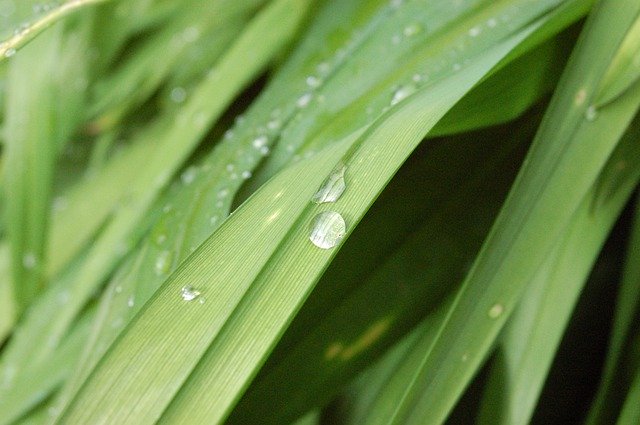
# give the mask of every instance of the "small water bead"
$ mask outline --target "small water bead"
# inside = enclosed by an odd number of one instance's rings
[[[330,67],[329,63],[325,62],[321,62],[317,67],[317,69],[320,74],[325,75],[330,71]]]
[[[156,244],[161,245],[166,241],[167,237],[167,235],[163,233],[161,233],[157,235],[155,239]]]
[[[321,81],[318,77],[311,75],[312,76],[308,76],[305,81],[308,86],[312,88],[316,88],[320,86],[321,85]]]
[[[235,165],[230,163],[225,166],[226,171],[231,172],[233,172],[235,168]]]
[[[585,117],[587,121],[594,121],[597,117],[597,111],[596,107],[592,105],[587,108],[585,112]]]
[[[397,88],[393,93],[391,101],[391,105],[395,105],[403,100],[408,97],[416,91],[416,87],[413,85],[402,85]]]
[[[318,214],[314,217],[310,225],[310,234],[309,238],[312,243],[319,248],[324,249],[329,249],[338,245],[346,233],[346,225],[344,220],[339,213],[332,211],[326,211]]]
[[[246,170],[241,173],[241,177],[246,180],[252,177],[252,172],[247,170]]]
[[[172,256],[171,251],[163,250],[157,257],[154,265],[154,269],[157,276],[161,276],[166,275],[170,271],[172,260]]]
[[[312,94],[310,93],[305,93],[296,101],[296,105],[301,108],[308,106],[312,98]]]
[[[501,304],[496,304],[492,306],[488,312],[488,316],[493,319],[495,319],[499,317],[504,311],[504,306]]]
[[[181,87],[176,87],[171,90],[170,95],[170,100],[176,103],[181,103],[185,101],[187,96],[187,93],[185,89]]]
[[[268,141],[267,137],[263,135],[256,137],[252,142],[252,146],[257,149],[259,150],[267,145]]]
[[[201,296],[201,292],[190,285],[186,285],[181,288],[181,296],[183,300],[189,302],[194,300]]]
[[[183,183],[183,184],[188,185],[192,183],[195,180],[197,172],[195,167],[191,166],[190,166],[182,173],[180,178]]]
[[[127,306],[130,308],[134,307],[135,302],[135,298],[134,295],[130,295],[128,299],[127,300]]]
[[[66,198],[61,196],[58,196],[53,199],[52,208],[54,212],[58,212],[66,210],[68,207],[68,202]]]
[[[28,252],[24,254],[22,261],[23,267],[26,269],[34,269],[37,264],[37,259],[36,255],[32,252]]]
[[[16,49],[14,48],[10,48],[6,50],[4,54],[5,58],[9,58],[15,55],[16,51]]]
[[[212,225],[212,226],[217,224],[219,220],[219,217],[217,216],[211,216],[209,222],[210,220],[210,225]]]
[[[185,29],[182,34],[182,37],[185,42],[190,43],[195,42],[200,36],[200,29],[195,26],[190,26]]]
[[[337,201],[343,193],[346,188],[344,177],[346,167],[344,163],[340,162],[332,171],[322,184],[316,193],[312,196],[312,202],[319,204],[333,202]]]
[[[119,285],[114,288],[114,292],[118,294],[119,293],[121,293],[123,289],[121,289],[123,288]]]
[[[479,36],[481,32],[481,28],[478,26],[476,26],[469,29],[468,33],[470,37],[475,37]]]
[[[221,199],[222,199],[228,196],[229,192],[229,190],[227,189],[222,189],[218,192],[217,197]]]
[[[259,150],[261,154],[265,156],[269,154],[270,152],[270,150],[268,146],[262,146]]]
[[[495,18],[490,18],[487,22],[487,26],[490,28],[494,28],[496,27],[498,22],[497,21]]]
[[[406,37],[411,37],[421,32],[422,32],[423,28],[421,24],[419,23],[414,23],[407,25],[403,30],[403,35]]]
[[[267,128],[270,130],[275,131],[279,129],[280,129],[281,125],[282,125],[280,120],[276,119],[272,119],[274,120],[270,120],[267,124]]]

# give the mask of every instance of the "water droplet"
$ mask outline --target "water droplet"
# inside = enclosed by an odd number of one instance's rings
[[[263,136],[259,136],[252,141],[252,146],[257,149],[259,150],[267,145],[268,141],[268,139],[266,136],[262,135]]]
[[[327,211],[317,214],[313,219],[310,226],[310,241],[316,246],[323,249],[329,249],[335,247],[342,239],[346,232],[346,225],[344,220],[339,213],[332,211]]]
[[[501,304],[496,304],[492,306],[488,312],[488,316],[493,319],[497,318],[503,313],[504,309],[503,305]]]
[[[337,201],[345,190],[346,186],[344,178],[346,167],[344,163],[340,162],[332,171],[319,188],[312,198],[312,202],[319,204]]]
[[[219,219],[219,217],[214,215],[215,216],[211,216],[209,222],[210,220],[210,225],[216,225]]]
[[[34,252],[28,252],[24,254],[22,261],[23,267],[26,269],[33,269],[37,264],[37,258]]]
[[[318,72],[323,75],[326,75],[330,70],[330,65],[326,62],[321,62],[317,67]]]
[[[416,87],[412,85],[402,85],[397,88],[393,93],[391,103],[392,106],[400,102],[409,96],[416,91]]]
[[[165,275],[170,271],[172,260],[172,255],[170,251],[165,250],[160,253],[156,259],[154,267],[156,275],[160,276]]]
[[[55,212],[63,211],[68,208],[68,202],[65,197],[59,196],[58,196],[53,199],[53,203],[52,207]]]
[[[135,303],[135,299],[134,295],[130,295],[128,299],[127,300],[127,305],[130,309],[131,308],[133,307]]]
[[[312,94],[310,93],[305,93],[296,101],[296,105],[301,108],[307,107],[312,98]]]
[[[477,37],[481,32],[481,28],[478,26],[476,26],[469,29],[468,33],[470,37]]]
[[[270,153],[270,150],[268,146],[262,146],[259,151],[260,151],[261,154],[266,156],[267,155]]]
[[[462,362],[466,362],[468,361],[468,357],[469,357],[467,353],[466,353],[462,355],[461,360]]]
[[[305,79],[307,85],[312,88],[316,88],[320,86],[321,85],[321,81],[318,77],[311,75]]]
[[[423,80],[423,76],[417,73],[412,76],[412,81],[416,82],[417,83],[421,82]]]
[[[182,173],[180,178],[183,183],[183,184],[187,185],[191,183],[195,180],[197,171],[195,167],[191,166],[190,166]]]
[[[587,121],[594,121],[597,117],[597,111],[596,107],[592,105],[588,107],[585,113],[585,117]]]
[[[167,237],[168,236],[164,233],[161,233],[156,236],[155,241],[157,245],[161,245],[166,241]]]
[[[247,170],[246,170],[241,173],[242,178],[246,180],[252,177],[252,172]]]
[[[15,55],[16,51],[16,49],[14,48],[10,48],[5,51],[4,56],[7,58],[9,58]]]
[[[267,123],[267,127],[268,129],[273,131],[278,130],[281,126],[281,121],[277,119],[273,119]]]
[[[225,168],[227,172],[233,172],[235,168],[235,165],[230,163],[231,164],[227,164]]]
[[[200,36],[200,30],[195,26],[191,26],[189,27],[188,27],[183,31],[182,36],[183,40],[187,43],[191,43],[197,40]]]
[[[198,298],[201,294],[201,292],[193,287],[189,285],[181,287],[181,296],[183,300],[188,301],[192,301]]]
[[[121,289],[123,288],[119,285],[115,287],[114,290],[115,293],[121,293],[123,289]]]
[[[497,20],[495,18],[491,18],[487,21],[487,25],[489,28],[493,28],[497,26]]]
[[[421,32],[422,28],[421,24],[417,23],[413,23],[408,25],[403,29],[403,33],[405,37],[410,37],[415,35]]]
[[[186,90],[184,88],[180,87],[176,87],[171,90],[170,94],[170,98],[173,102],[177,103],[181,103],[185,101],[187,96]]]
[[[218,192],[217,197],[222,199],[223,198],[227,197],[229,193],[229,190],[227,189],[222,189]]]

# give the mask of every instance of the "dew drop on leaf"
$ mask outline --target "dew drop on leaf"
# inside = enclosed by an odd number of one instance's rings
[[[37,264],[37,259],[36,255],[32,252],[28,252],[24,254],[22,262],[24,268],[27,269],[33,269]]]
[[[413,85],[402,85],[397,88],[393,93],[391,101],[391,105],[394,105],[400,102],[412,94],[416,91],[416,87]]]
[[[183,183],[183,184],[187,185],[191,183],[195,180],[196,176],[196,171],[195,167],[192,166],[188,168],[181,174],[180,178]]]
[[[346,232],[346,225],[344,219],[339,213],[332,211],[327,211],[317,214],[313,219],[310,226],[310,241],[316,246],[323,249],[329,249],[335,247],[342,239]]]
[[[594,121],[597,117],[597,110],[595,106],[589,106],[586,111],[585,113],[585,117],[587,121]]]
[[[172,258],[171,251],[165,250],[160,253],[156,259],[154,267],[156,275],[160,276],[168,274],[172,262]]]
[[[312,94],[310,93],[306,93],[300,97],[296,102],[296,105],[301,108],[307,107],[312,98]]]
[[[189,302],[194,300],[198,298],[201,294],[201,292],[193,287],[194,286],[186,285],[188,286],[183,286],[181,289],[181,296],[184,301],[188,301]]]
[[[338,200],[346,188],[344,177],[346,167],[344,163],[340,162],[332,171],[322,184],[316,193],[312,196],[312,202],[319,204],[323,203],[334,202]]]
[[[495,304],[490,308],[488,312],[488,316],[493,319],[497,318],[503,313],[504,309],[503,305],[501,304]]]

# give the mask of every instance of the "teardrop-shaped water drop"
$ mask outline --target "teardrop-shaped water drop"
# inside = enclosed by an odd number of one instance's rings
[[[339,213],[332,211],[326,211],[318,214],[314,217],[310,225],[310,241],[316,246],[323,249],[329,249],[334,247],[339,244],[346,232],[346,225],[344,219]]]
[[[332,171],[319,188],[312,198],[312,202],[319,204],[323,203],[334,202],[338,200],[346,188],[344,177],[346,167],[344,163],[340,162]]]

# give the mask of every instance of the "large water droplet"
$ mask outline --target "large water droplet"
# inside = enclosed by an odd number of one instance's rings
[[[316,246],[323,249],[329,249],[335,247],[342,239],[346,232],[346,225],[344,220],[339,213],[332,211],[326,211],[318,214],[314,217],[310,225],[310,241]]]
[[[585,119],[588,121],[594,121],[597,117],[597,111],[596,107],[592,105],[587,108],[585,114]]]
[[[313,202],[318,204],[337,201],[345,190],[346,186],[344,178],[346,167],[344,163],[340,162],[332,171],[319,188],[312,198]]]
[[[194,286],[186,285],[188,286],[183,286],[181,289],[181,296],[183,300],[188,301],[192,301],[198,298],[201,294],[201,292],[193,287]]]

